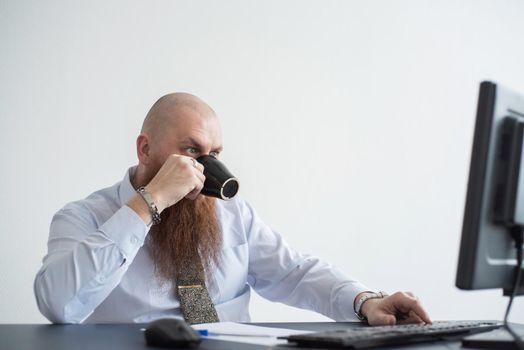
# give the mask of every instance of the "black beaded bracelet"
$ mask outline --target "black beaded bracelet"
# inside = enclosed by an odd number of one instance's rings
[[[144,200],[148,206],[149,209],[152,216],[152,224],[155,225],[160,223],[161,222],[161,218],[157,208],[153,200],[151,195],[146,191],[144,187],[139,187],[136,192],[141,195],[141,196]]]

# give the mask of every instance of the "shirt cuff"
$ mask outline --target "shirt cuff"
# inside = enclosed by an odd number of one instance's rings
[[[333,305],[335,313],[334,318],[337,321],[359,321],[354,312],[354,302],[357,295],[361,293],[367,291],[371,291],[366,286],[356,281],[350,281],[352,282],[347,282],[337,290],[334,296],[334,301]]]
[[[116,244],[119,249],[123,252],[126,257],[131,257],[135,255],[143,244],[149,228],[138,215],[135,211],[130,208],[126,205],[124,205],[108,220],[99,228],[99,231],[103,233],[106,237]]]

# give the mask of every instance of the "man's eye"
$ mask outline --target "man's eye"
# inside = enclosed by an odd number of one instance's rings
[[[218,157],[219,156],[219,152],[217,151],[213,151],[208,154],[214,157]]]
[[[192,154],[196,154],[198,153],[196,149],[192,147],[188,147],[187,150],[188,153]]]

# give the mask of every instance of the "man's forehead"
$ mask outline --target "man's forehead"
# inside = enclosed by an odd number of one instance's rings
[[[203,116],[198,113],[192,113],[194,112],[181,114],[176,118],[174,122],[165,125],[165,131],[169,137],[175,139],[177,141],[186,145],[197,146],[201,147],[210,146],[216,148],[221,148],[222,140],[220,127],[217,116]]]
[[[184,125],[200,127],[204,128],[208,126],[208,124],[218,124],[218,118],[211,112],[204,109],[199,108],[195,108],[192,106],[178,106],[173,108],[166,114],[168,117],[165,124],[170,124],[174,126],[179,126],[179,127]]]
[[[218,149],[218,150],[222,150],[222,144],[221,139],[217,138],[213,138],[203,137],[203,138],[191,136],[187,136],[180,139],[180,143],[185,146],[189,146],[193,147],[202,148],[209,146],[215,150]]]

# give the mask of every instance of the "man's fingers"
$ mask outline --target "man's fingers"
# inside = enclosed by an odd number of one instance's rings
[[[384,325],[407,324],[417,324],[432,323],[426,311],[425,311],[417,297],[413,293],[407,292],[406,293],[398,292],[383,299],[375,299],[367,303],[373,303],[368,305],[366,314],[369,324],[375,326]]]
[[[197,198],[200,193],[200,190],[202,189],[195,189],[189,193],[184,197],[187,198],[191,200],[195,200]]]
[[[204,185],[205,180],[205,176],[201,173],[199,171],[195,171],[195,177],[194,181],[195,187],[184,197],[193,200],[197,198],[201,191]]]
[[[199,170],[200,173],[203,173],[204,169],[204,166],[200,163],[197,162],[196,164],[197,164],[195,168]]]
[[[405,318],[398,319],[397,324],[423,324],[425,323],[418,315],[413,312],[409,312],[411,313]]]
[[[420,303],[417,297],[412,294],[404,293],[396,293],[392,295],[394,306],[400,311],[405,314],[411,314],[413,313],[420,318],[423,322],[428,323],[432,323],[428,313],[424,309]]]
[[[187,157],[189,163],[190,161],[190,165],[202,173],[204,169],[204,166],[200,163],[194,158],[190,157]]]
[[[199,171],[195,171],[195,174],[202,184],[202,186],[205,181],[205,177],[203,173]]]
[[[368,321],[369,325],[374,326],[376,326],[395,325],[397,321],[395,316],[390,314],[384,313],[380,313],[378,314],[374,314],[369,316]]]

